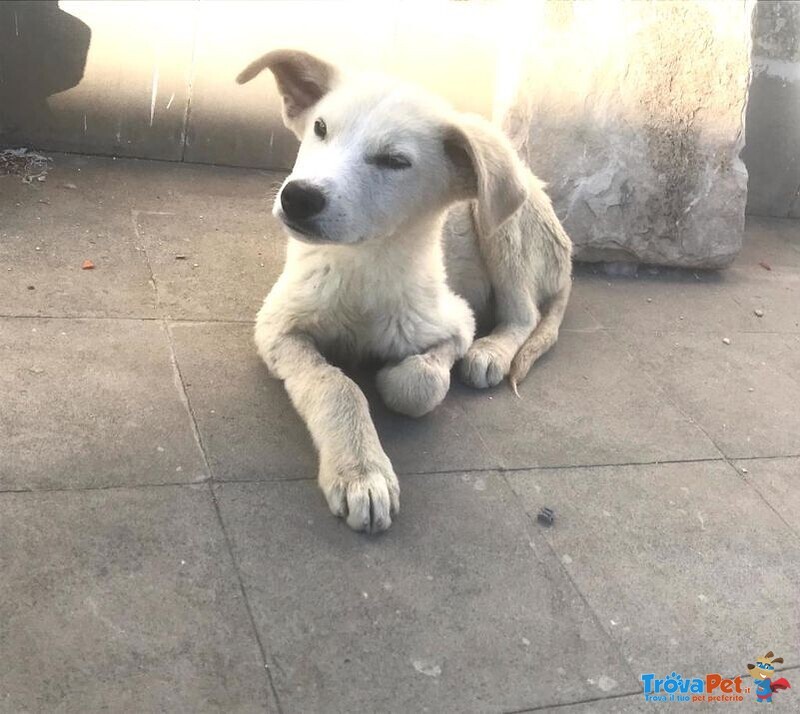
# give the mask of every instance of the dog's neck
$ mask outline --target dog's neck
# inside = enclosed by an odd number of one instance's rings
[[[419,218],[388,235],[375,237],[358,243],[340,244],[323,243],[313,244],[290,239],[289,256],[303,257],[315,254],[322,255],[337,262],[344,261],[369,268],[370,264],[390,262],[403,270],[413,269],[414,266],[436,266],[443,265],[441,242],[444,223],[447,216],[447,209],[439,213]]]

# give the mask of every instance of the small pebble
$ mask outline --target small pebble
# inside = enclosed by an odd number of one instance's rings
[[[539,523],[548,527],[553,525],[555,515],[553,510],[547,507],[543,507],[537,515],[537,519]]]
[[[66,189],[75,190],[77,189],[77,186],[73,183],[64,183],[63,182],[62,187]]]
[[[726,337],[722,339],[723,344],[728,345],[732,344],[731,343],[731,339]]]
[[[748,392],[754,392],[754,388],[753,387],[749,387],[751,388],[748,388]]]
[[[764,316],[764,311],[761,309],[756,309],[755,308],[754,313],[759,318]]]
[[[652,303],[652,298],[648,297],[646,300],[647,303]]]
[[[741,470],[743,474],[747,474],[748,472],[748,470],[747,469],[743,467]]]
[[[179,255],[175,255],[175,259],[178,260],[184,260],[188,257],[186,255],[178,254]]]

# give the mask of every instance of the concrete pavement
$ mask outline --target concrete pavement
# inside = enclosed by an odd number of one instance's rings
[[[717,274],[640,271],[638,277],[610,277],[599,268],[579,267],[562,338],[522,385],[520,401],[505,387],[481,393],[457,385],[436,412],[416,422],[387,412],[362,374],[382,440],[402,480],[402,512],[388,533],[375,539],[353,533],[330,515],[315,482],[315,458],[309,437],[280,384],[270,379],[251,344],[251,320],[280,269],[284,239],[269,213],[265,195],[281,176],[267,172],[57,155],[46,182],[25,185],[16,177],[0,177],[0,686],[1,712],[403,712],[636,711],[653,709],[641,695],[640,673],[745,674],[745,664],[769,649],[784,657],[787,679],[800,678],[800,223],[777,219],[750,219],[744,251],[731,270]],[[800,694],[793,688],[775,698],[800,710]],[[535,519],[545,505],[557,513],[551,528]]]

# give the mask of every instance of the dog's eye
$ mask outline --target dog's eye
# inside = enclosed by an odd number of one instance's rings
[[[411,161],[406,157],[400,154],[380,154],[369,158],[368,162],[380,168],[395,170],[399,170],[409,168],[411,165]]]
[[[322,139],[326,138],[327,132],[327,126],[322,118],[318,118],[314,124],[314,132],[316,136]]]

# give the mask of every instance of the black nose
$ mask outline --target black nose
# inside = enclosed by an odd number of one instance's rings
[[[305,181],[292,181],[285,185],[281,193],[281,206],[287,217],[293,220],[302,220],[310,218],[318,214],[324,209],[326,202],[324,194],[317,188]]]

